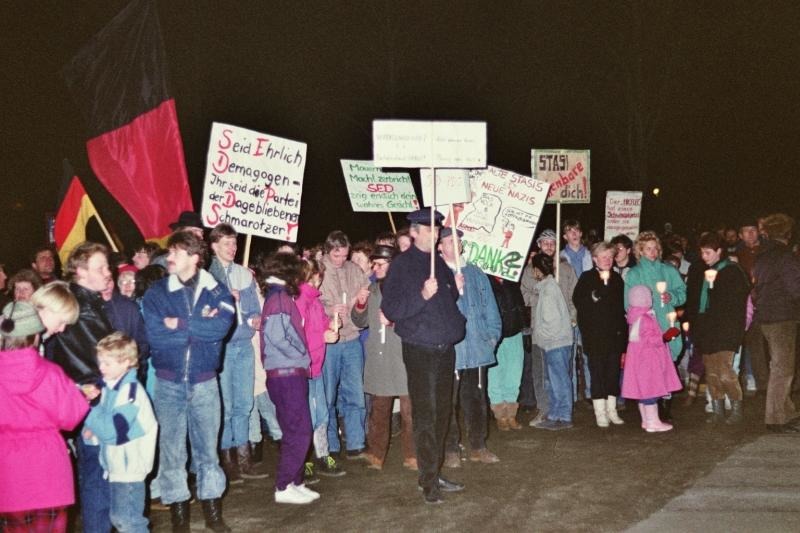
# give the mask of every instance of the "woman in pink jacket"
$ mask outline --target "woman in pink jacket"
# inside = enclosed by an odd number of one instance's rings
[[[67,531],[67,507],[74,503],[73,472],[66,444],[60,432],[74,429],[85,416],[89,408],[87,401],[74,382],[70,380],[58,366],[40,357],[36,348],[40,333],[45,330],[35,308],[26,301],[6,305],[0,321],[0,441],[0,531],[11,532]]]

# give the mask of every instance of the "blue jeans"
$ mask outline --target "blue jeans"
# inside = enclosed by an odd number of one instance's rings
[[[145,495],[145,482],[110,482],[111,504],[111,521],[116,530],[122,533],[149,533],[148,520],[144,515]]]
[[[544,356],[548,380],[548,392],[549,408],[547,418],[551,420],[557,420],[571,422],[572,418],[573,394],[572,383],[572,346],[568,345],[543,352]]]
[[[323,372],[326,398],[329,416],[328,427],[328,442],[331,453],[337,453],[340,448],[336,407],[338,398],[341,397],[341,409],[344,420],[346,435],[346,448],[353,451],[365,447],[365,426],[366,412],[363,388],[363,378],[364,358],[361,343],[357,338],[353,340],[327,345]]]
[[[225,347],[223,368],[219,378],[223,410],[223,424],[222,437],[220,445],[221,449],[237,448],[248,443],[250,414],[253,407],[254,361],[253,345],[250,339],[246,339],[228,343]]]
[[[159,480],[162,504],[168,504],[190,500],[191,495],[188,488],[186,467],[188,458],[187,435],[191,445],[192,465],[197,474],[197,497],[201,500],[220,498],[225,489],[226,478],[219,464],[217,448],[221,417],[221,408],[219,388],[216,378],[192,385],[186,381],[177,383],[157,378],[155,390],[155,410],[160,425],[159,438],[160,459]]]
[[[85,444],[79,435],[75,440],[76,444],[79,493],[80,497],[83,533],[107,533],[111,530],[110,511],[111,505],[109,483],[104,477],[104,472],[99,460],[100,446],[93,446]]]
[[[254,406],[251,412],[249,438],[250,442],[257,443],[262,441],[261,422],[262,417],[266,424],[269,435],[273,440],[282,440],[282,433],[277,418],[275,406],[270,399],[266,391],[254,397]]]

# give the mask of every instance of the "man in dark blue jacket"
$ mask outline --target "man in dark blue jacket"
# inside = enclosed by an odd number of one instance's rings
[[[455,344],[464,338],[466,320],[457,307],[458,291],[454,274],[440,256],[435,255],[435,276],[430,274],[430,258],[443,216],[435,211],[435,225],[431,227],[430,209],[426,208],[410,213],[407,218],[411,224],[410,232],[415,244],[393,260],[382,289],[383,297],[381,308],[387,319],[395,323],[395,330],[402,340],[403,357],[407,372],[408,388],[414,416],[413,428],[419,468],[419,484],[423,491],[425,502],[433,504],[442,503],[440,492],[455,492],[463,489],[463,485],[445,480],[439,474],[444,452],[444,442],[452,405],[452,378],[455,366]]]
[[[191,440],[192,462],[197,472],[197,496],[201,501],[207,527],[215,531],[230,531],[222,518],[220,499],[225,489],[226,478],[219,464],[217,448],[221,417],[221,406],[217,374],[221,360],[222,343],[234,322],[235,310],[233,299],[228,289],[202,268],[206,252],[205,243],[191,232],[178,232],[169,237],[167,265],[170,275],[156,282],[144,295],[143,312],[151,350],[151,360],[156,372],[154,404],[161,429],[159,433],[161,501],[171,507],[173,531],[189,531],[189,506],[190,494],[187,483],[187,434]]]

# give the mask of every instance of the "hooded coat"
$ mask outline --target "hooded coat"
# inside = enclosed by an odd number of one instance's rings
[[[59,366],[40,357],[34,348],[26,348],[0,352],[0,447],[0,513],[68,506],[75,503],[73,473],[68,450],[60,431],[70,431],[80,423],[89,409],[88,403],[76,385]]]

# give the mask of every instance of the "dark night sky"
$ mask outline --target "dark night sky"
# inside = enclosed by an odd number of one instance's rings
[[[735,221],[740,214],[777,210],[798,214],[795,153],[800,137],[799,2],[603,2],[587,1],[529,2],[383,1],[361,2],[222,2],[175,0],[158,4],[170,72],[170,91],[176,100],[195,205],[199,207],[210,124],[217,120],[308,143],[308,150],[299,239],[302,244],[320,241],[331,228],[345,229],[356,240],[389,228],[385,214],[352,214],[338,163],[340,158],[371,159],[371,121],[376,118],[465,119],[488,122],[488,159],[494,165],[530,175],[530,148],[591,148],[592,205],[564,207],[564,216],[579,216],[585,225],[602,228],[605,190],[662,189],[659,200],[648,195],[643,215],[646,226],[671,220],[676,226]],[[78,169],[87,167],[85,149],[86,128],[58,73],[64,63],[128,2],[3,2],[2,100],[3,178],[0,196],[6,238],[0,241],[0,260],[16,265],[44,235],[44,212],[54,210],[61,179],[61,160],[68,157]],[[95,180],[84,179],[100,213],[129,246],[138,238],[130,222]],[[547,207],[544,220],[552,225],[555,208]],[[271,242],[254,239],[255,249]]]

